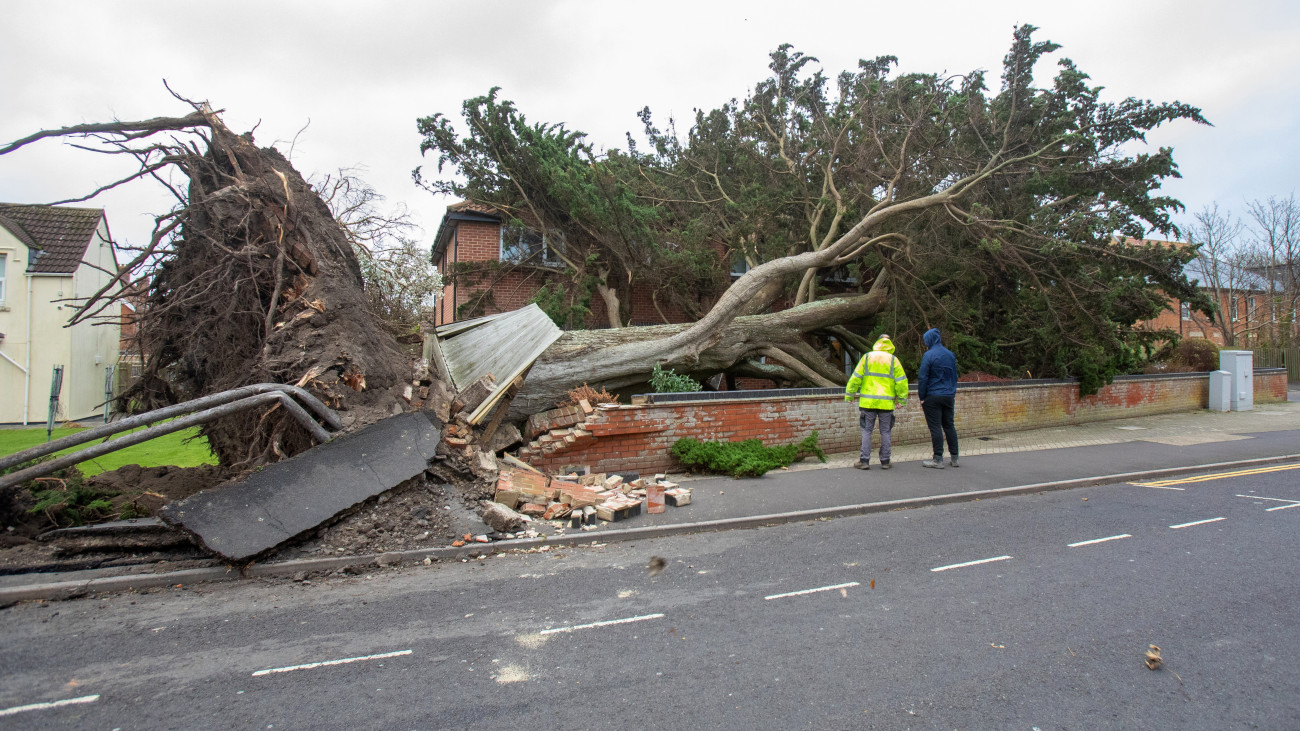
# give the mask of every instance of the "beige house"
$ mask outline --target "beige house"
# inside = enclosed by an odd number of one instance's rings
[[[103,413],[106,378],[118,361],[120,322],[86,323],[66,327],[76,307],[68,300],[95,294],[117,271],[117,263],[103,209],[0,203],[0,423],[43,423],[47,418],[54,367],[64,366],[58,420],[86,419]]]

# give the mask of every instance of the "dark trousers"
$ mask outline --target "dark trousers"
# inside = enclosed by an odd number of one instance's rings
[[[945,437],[948,445],[948,451],[951,457],[958,457],[958,440],[954,422],[954,404],[955,398],[951,396],[927,396],[922,406],[926,422],[931,435],[934,458],[938,460],[942,457]]]
[[[869,463],[872,449],[871,441],[873,430],[878,422],[881,437],[879,456],[882,464],[890,464],[892,449],[892,429],[894,422],[894,412],[890,410],[859,408],[859,419],[861,435],[861,441],[860,460],[864,463]]]

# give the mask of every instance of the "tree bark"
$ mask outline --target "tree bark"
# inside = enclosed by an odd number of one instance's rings
[[[782,363],[799,362],[799,372],[791,368],[754,370],[756,364],[740,366],[744,373],[768,378],[776,374],[808,380],[820,384],[842,385],[848,380],[811,350],[803,338],[807,333],[875,315],[884,309],[887,302],[888,276],[883,274],[867,294],[822,300],[775,313],[736,317],[711,335],[707,348],[680,345],[676,339],[696,325],[687,324],[567,332],[537,360],[507,418],[517,419],[552,407],[567,398],[567,391],[586,383],[616,390],[647,382],[650,368],[657,363],[682,373],[710,375],[735,369],[739,363],[780,348]]]

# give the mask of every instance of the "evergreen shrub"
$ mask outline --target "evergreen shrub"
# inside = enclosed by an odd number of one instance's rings
[[[817,444],[817,434],[815,430],[800,443],[768,448],[758,438],[734,442],[701,441],[691,438],[681,439],[674,443],[671,452],[676,459],[689,468],[707,472],[729,474],[735,477],[758,477],[769,471],[787,466],[810,456],[815,456],[822,462],[826,461],[824,453]]]

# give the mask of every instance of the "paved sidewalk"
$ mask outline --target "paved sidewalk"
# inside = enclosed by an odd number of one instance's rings
[[[1222,413],[1197,411],[1101,422],[1075,426],[1017,432],[960,440],[961,468],[925,469],[919,463],[932,452],[928,443],[895,447],[889,471],[874,463],[869,471],[851,469],[858,453],[830,455],[826,464],[811,460],[753,479],[687,477],[683,483],[695,489],[692,505],[655,516],[643,515],[617,525],[622,527],[718,520],[893,500],[910,499],[1146,471],[1191,467],[1207,464],[1300,455],[1300,403],[1259,404],[1254,411]]]
[[[1297,389],[1289,403],[1260,405],[1253,411],[1221,414],[1202,411],[1145,417],[964,439],[961,443],[961,468],[923,469],[919,462],[930,454],[929,444],[905,445],[894,450],[894,469],[853,470],[856,453],[832,455],[825,465],[813,460],[754,479],[676,476],[695,489],[692,505],[653,515],[645,514],[590,531],[569,531],[562,539],[557,532],[546,540],[550,543],[586,543],[609,540],[629,540],[811,518],[800,511],[827,511],[832,514],[860,514],[862,505],[881,504],[878,509],[894,509],[893,501],[906,500],[912,508],[959,493],[980,493],[970,498],[989,495],[988,491],[1075,480],[1093,481],[1113,475],[1193,468],[1204,465],[1300,456],[1300,393]],[[89,591],[108,591],[230,578],[238,575],[220,567],[167,574],[154,566],[0,577],[0,604],[23,599],[72,596]],[[248,573],[255,576],[288,576],[298,571],[333,570],[349,565],[375,565],[376,556],[342,556],[256,565]],[[537,546],[535,539],[456,549],[439,546],[402,553],[401,561],[461,557],[475,551]]]

